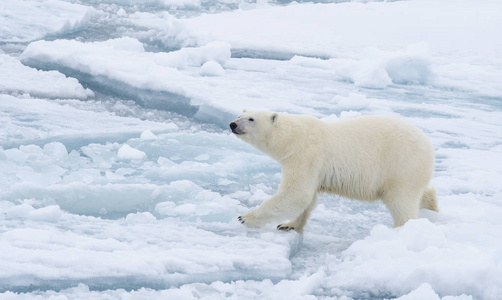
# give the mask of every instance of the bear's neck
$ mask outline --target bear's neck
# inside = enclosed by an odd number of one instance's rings
[[[286,159],[290,157],[296,152],[295,149],[299,141],[295,137],[292,133],[295,131],[287,130],[280,130],[280,127],[270,133],[268,137],[266,137],[262,146],[257,148],[267,154],[280,163]],[[281,126],[278,123],[277,126]]]

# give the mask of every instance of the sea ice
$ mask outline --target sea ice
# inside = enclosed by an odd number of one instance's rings
[[[351,1],[336,3],[173,0],[78,0],[4,0],[0,7],[0,171],[0,299],[155,299],[373,299],[500,299],[502,250],[501,221],[502,178],[501,109],[502,6],[498,1]],[[227,126],[244,108],[276,110],[292,114],[310,114],[330,122],[366,115],[390,115],[404,118],[421,128],[430,138],[437,152],[433,185],[439,198],[439,213],[420,211],[421,218],[395,229],[385,205],[322,195],[303,235],[273,229],[247,230],[235,218],[274,195],[282,178],[279,164],[232,136]]]
[[[65,1],[53,0],[25,0],[21,1],[13,0],[2,0],[2,9],[0,12],[0,26],[2,29],[0,36],[0,41],[4,43],[15,42],[27,42],[43,38],[50,35],[64,34],[71,31],[84,27],[97,12],[94,8],[84,5],[69,3]]]
[[[26,99],[5,95],[0,95],[0,127],[4,129],[0,131],[0,147],[16,147],[23,145],[37,144],[42,146],[53,141],[57,141],[64,144],[68,151],[78,149],[92,141],[96,142],[117,141],[124,141],[131,137],[138,136],[145,130],[175,131],[178,127],[172,123],[163,123],[141,120],[137,118],[116,116],[109,112],[78,109],[60,102],[43,99],[30,98]],[[26,107],[31,107],[27,111]]]
[[[0,93],[6,94],[20,95],[24,97],[30,97],[61,98],[84,99],[95,96],[92,91],[83,87],[75,78],[69,78],[57,71],[41,71],[22,65],[18,59],[5,54],[0,53],[0,64],[2,67],[2,72],[0,72]]]

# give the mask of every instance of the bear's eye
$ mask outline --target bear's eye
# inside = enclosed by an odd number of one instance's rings
[[[255,120],[252,118],[247,119],[252,122]]]

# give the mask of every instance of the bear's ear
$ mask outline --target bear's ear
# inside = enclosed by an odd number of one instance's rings
[[[243,109],[243,113],[244,113],[248,110],[245,109]]]
[[[278,114],[277,113],[273,113],[270,118],[271,118],[272,123],[273,123],[277,122],[278,116]]]

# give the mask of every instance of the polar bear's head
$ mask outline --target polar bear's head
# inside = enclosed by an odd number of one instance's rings
[[[266,144],[273,127],[277,124],[279,117],[279,113],[264,111],[247,111],[245,110],[237,119],[230,123],[230,127],[233,133],[242,140],[251,144],[262,150],[265,142]]]
[[[285,157],[290,157],[297,149],[301,149],[308,142],[304,141],[311,138],[319,128],[319,120],[312,116],[298,116],[266,111],[244,111],[237,119],[230,123],[230,128],[234,134],[242,140],[252,145],[273,158],[278,161],[282,161]]]

